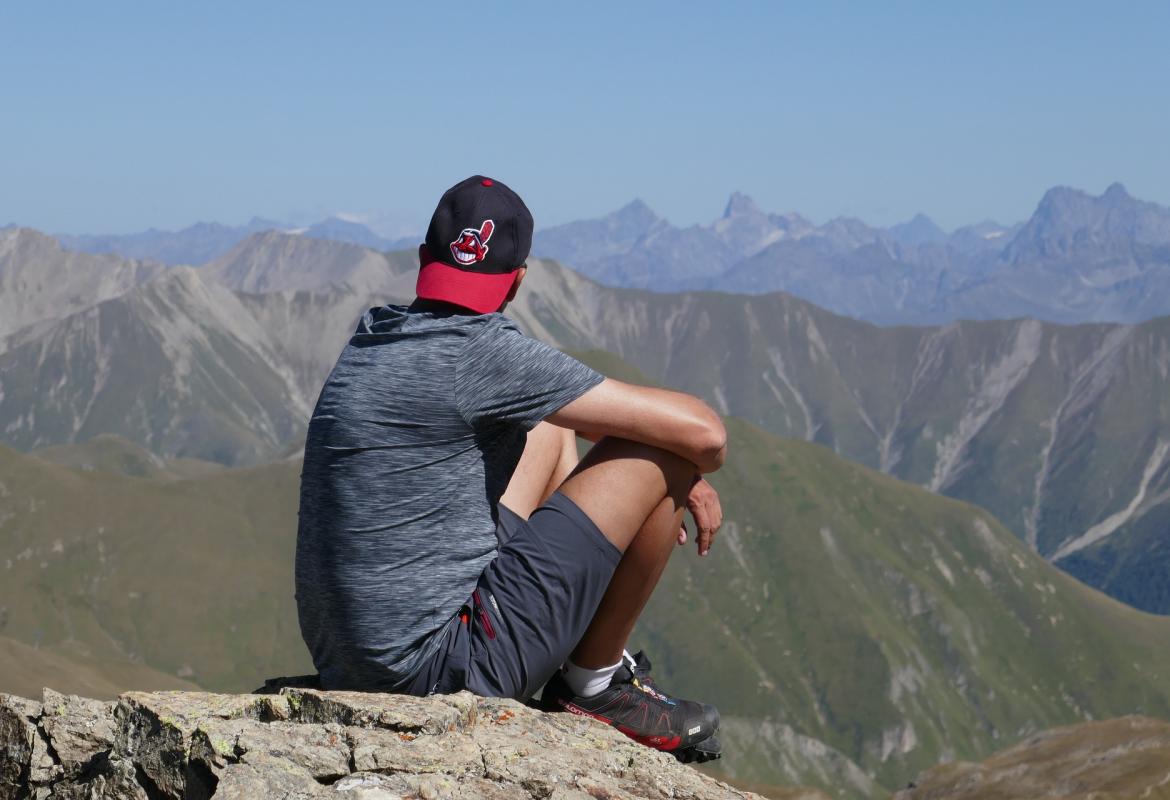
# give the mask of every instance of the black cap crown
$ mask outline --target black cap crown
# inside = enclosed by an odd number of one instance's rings
[[[505,184],[481,175],[475,175],[453,186],[443,194],[433,215],[426,236],[425,242],[430,261],[438,261],[461,270],[489,274],[501,274],[511,272],[523,265],[530,252],[534,225],[533,217],[521,198]]]

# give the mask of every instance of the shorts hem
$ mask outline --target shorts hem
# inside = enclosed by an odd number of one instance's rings
[[[612,564],[616,567],[623,554],[604,534],[590,517],[571,499],[557,491],[550,496],[544,504],[553,507],[572,520],[590,536]]]

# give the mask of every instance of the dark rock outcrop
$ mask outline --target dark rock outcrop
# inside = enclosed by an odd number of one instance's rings
[[[41,702],[0,693],[0,798],[174,799],[333,798],[340,800],[388,800],[392,798],[692,798],[696,800],[752,797],[633,742],[606,725],[567,714],[544,714],[509,700],[479,698],[469,694],[420,698],[284,687],[275,695],[228,695],[188,692],[126,693],[115,702],[102,702],[45,691]]]

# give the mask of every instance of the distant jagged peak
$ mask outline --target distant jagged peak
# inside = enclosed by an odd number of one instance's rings
[[[7,249],[14,249],[18,247],[39,246],[58,250],[62,249],[60,244],[56,238],[32,228],[13,225],[0,229],[0,247]]]
[[[1115,181],[1108,186],[1102,196],[1103,199],[1114,202],[1133,199],[1123,184]]]
[[[1070,206],[1090,204],[1094,198],[1087,191],[1064,185],[1058,185],[1048,189],[1040,199],[1035,213],[1051,213]]]
[[[917,212],[909,221],[900,224],[904,226],[929,226],[941,230],[933,220],[929,216],[922,212]]]
[[[954,232],[969,231],[981,235],[999,233],[1010,229],[1013,225],[1006,225],[996,220],[990,218],[970,225],[963,226]],[[1015,223],[1017,226],[1021,223]]]
[[[219,263],[237,260],[241,257],[256,252],[274,249],[291,250],[315,250],[331,253],[350,251],[366,251],[364,247],[339,240],[318,238],[302,235],[297,232],[274,229],[269,229],[253,233],[244,238],[226,254],[212,263]]]
[[[163,269],[163,265],[150,259],[125,257],[111,253],[93,253],[73,250],[59,240],[58,236],[27,227],[13,226],[0,230],[0,259],[16,255],[24,267],[34,267],[38,262],[50,259],[64,263],[82,263],[95,266],[100,265],[106,269],[143,270],[145,275]]]
[[[142,301],[149,303],[165,302],[170,305],[186,308],[203,307],[219,307],[231,294],[227,288],[207,279],[207,275],[199,268],[183,266],[170,268],[138,286],[118,298],[132,303]]]
[[[1046,191],[1038,204],[1037,213],[1054,213],[1076,209],[1091,208],[1112,208],[1150,206],[1160,208],[1157,204],[1146,202],[1133,197],[1121,182],[1112,182],[1101,195],[1095,196],[1086,191],[1068,186],[1055,186]]]
[[[1136,253],[1135,246],[1170,244],[1170,208],[1134,198],[1120,182],[1114,182],[1100,195],[1094,196],[1082,190],[1066,186],[1057,186],[1046,191],[1032,216],[1004,252],[1004,258],[1013,263],[1094,256],[1131,257]]]
[[[307,227],[307,231],[328,231],[332,230],[345,231],[359,231],[373,236],[377,236],[367,225],[344,214],[336,214],[327,217]]]
[[[1108,186],[1102,194],[1096,196],[1085,190],[1065,185],[1054,186],[1046,191],[1037,206],[1036,214],[1056,212],[1077,208],[1099,207],[1142,202],[1133,197],[1120,182],[1114,182]]]
[[[365,224],[344,213],[340,213],[328,217],[298,232],[310,238],[329,239],[358,245],[377,250],[385,250],[392,246],[393,242],[377,234]]]
[[[418,263],[404,254],[387,254],[362,246],[341,241],[270,230],[250,235],[221,257],[199,268],[204,274],[236,291],[254,294],[291,290],[319,290],[343,284],[365,291],[381,291],[391,287],[398,291],[407,272],[413,285],[413,275]]]
[[[659,221],[660,217],[640,198],[635,198],[608,216],[612,219],[620,221],[625,224],[648,227]]]
[[[831,219],[818,229],[825,235],[832,236],[847,236],[859,241],[872,241],[878,239],[879,231],[857,217],[847,216],[839,216]]]
[[[750,196],[740,192],[736,191],[730,195],[723,214],[723,218],[730,218],[734,216],[760,215],[762,213],[755,201]]]
[[[945,241],[947,233],[925,214],[920,211],[909,220],[890,227],[887,231],[895,240],[904,245],[914,246]]]

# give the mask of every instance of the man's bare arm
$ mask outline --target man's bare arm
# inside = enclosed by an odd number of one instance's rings
[[[586,438],[613,436],[647,444],[673,453],[692,462],[703,473],[715,471],[722,465],[726,452],[726,431],[719,416],[700,399],[683,393],[628,384],[612,379],[607,379],[550,416],[547,421],[555,425],[577,431]]]

